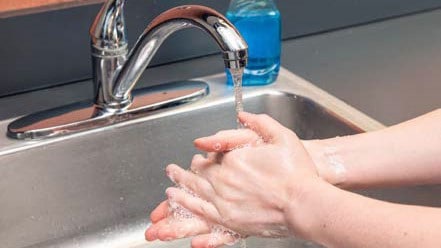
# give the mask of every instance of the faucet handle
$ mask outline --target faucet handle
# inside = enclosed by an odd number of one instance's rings
[[[124,8],[125,0],[108,0],[102,7],[100,11],[97,15],[90,29],[90,33],[92,45],[96,48],[101,50],[118,50],[127,47],[128,41],[127,43],[126,35],[124,15]]]
[[[90,29],[92,58],[95,98],[95,102],[97,106],[104,110],[118,110],[127,107],[131,102],[130,96],[122,100],[113,98],[113,84],[119,72],[127,59],[128,53],[128,43],[126,37],[125,22],[123,13],[125,0],[107,0],[96,17]]]

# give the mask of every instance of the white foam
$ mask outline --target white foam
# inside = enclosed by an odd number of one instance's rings
[[[209,246],[213,246],[218,244],[223,235],[227,235],[230,236],[230,240],[224,245],[232,246],[242,239],[241,235],[231,230],[220,225],[216,225],[212,224],[214,225],[210,225],[210,229],[211,233],[209,242]],[[187,221],[193,218],[200,218],[192,213],[192,212],[173,200],[174,199],[169,199],[169,210],[173,217],[170,221]],[[192,196],[200,198],[199,196],[188,188],[178,185],[176,186]],[[242,242],[241,247],[246,248],[245,242]],[[181,236],[177,238],[182,238]]]
[[[182,220],[186,220],[190,219],[194,217],[193,213],[179,204],[172,200],[169,200],[169,211],[172,213],[174,221],[175,220],[182,221]]]
[[[224,244],[230,246],[231,246],[242,240],[242,236],[239,234],[231,230],[220,225],[212,225],[211,228],[211,233],[209,241],[209,246],[214,246],[219,243],[219,240],[225,235],[229,236],[230,240],[229,240]]]
[[[337,180],[336,184],[337,183],[339,183],[344,182],[347,171],[346,167],[345,167],[343,158],[338,154],[338,151],[336,147],[326,147],[324,150],[324,154],[327,159],[328,164],[334,175]]]

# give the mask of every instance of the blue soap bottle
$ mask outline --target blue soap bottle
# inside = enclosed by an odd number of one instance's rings
[[[273,0],[231,0],[226,16],[237,28],[247,42],[249,47],[249,53],[248,64],[244,72],[243,81],[243,85],[265,85],[274,82],[277,78],[280,67],[281,41],[281,19],[279,11]],[[228,84],[233,85],[231,75],[227,72]]]

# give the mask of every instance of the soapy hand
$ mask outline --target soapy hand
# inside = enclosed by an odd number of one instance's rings
[[[169,240],[186,237],[193,236],[192,247],[217,247],[223,244],[233,242],[238,233],[241,237],[253,236],[272,237],[283,237],[295,234],[302,234],[304,230],[300,223],[292,220],[292,213],[288,214],[292,206],[300,202],[302,197],[309,187],[319,180],[318,176],[312,161],[301,142],[293,132],[266,115],[257,115],[246,113],[240,113],[239,120],[250,129],[223,131],[213,136],[197,139],[194,144],[199,149],[209,152],[206,158],[200,155],[195,156],[191,165],[191,173],[175,165],[168,165],[167,174],[180,188],[174,187],[167,189],[168,202],[163,202],[152,212],[151,217],[153,225],[146,231],[146,240]],[[187,220],[175,221],[168,207],[170,202],[177,203],[197,216]],[[213,239],[212,228],[218,226],[227,228]]]

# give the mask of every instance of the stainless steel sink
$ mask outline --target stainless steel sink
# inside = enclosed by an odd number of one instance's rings
[[[194,138],[211,134],[222,129],[235,128],[235,121],[232,88],[225,86],[223,74],[199,79],[209,84],[211,92],[205,99],[182,106],[154,112],[142,119],[88,132],[58,138],[36,141],[20,141],[9,139],[4,136],[0,138],[0,238],[2,247],[169,247],[189,247],[188,240],[166,243],[159,242],[145,243],[143,234],[148,222],[148,214],[164,197],[164,191],[170,183],[165,176],[164,169],[167,164],[172,163],[188,166],[193,154],[197,152],[191,145]],[[261,87],[251,87],[244,89],[244,106],[247,111],[268,114],[295,131],[304,139],[333,137],[382,128],[382,125],[295,75],[282,68],[278,81],[273,85]],[[311,243],[293,239],[279,240],[249,239],[250,247],[316,247]],[[6,132],[8,120],[0,123],[1,131]]]

